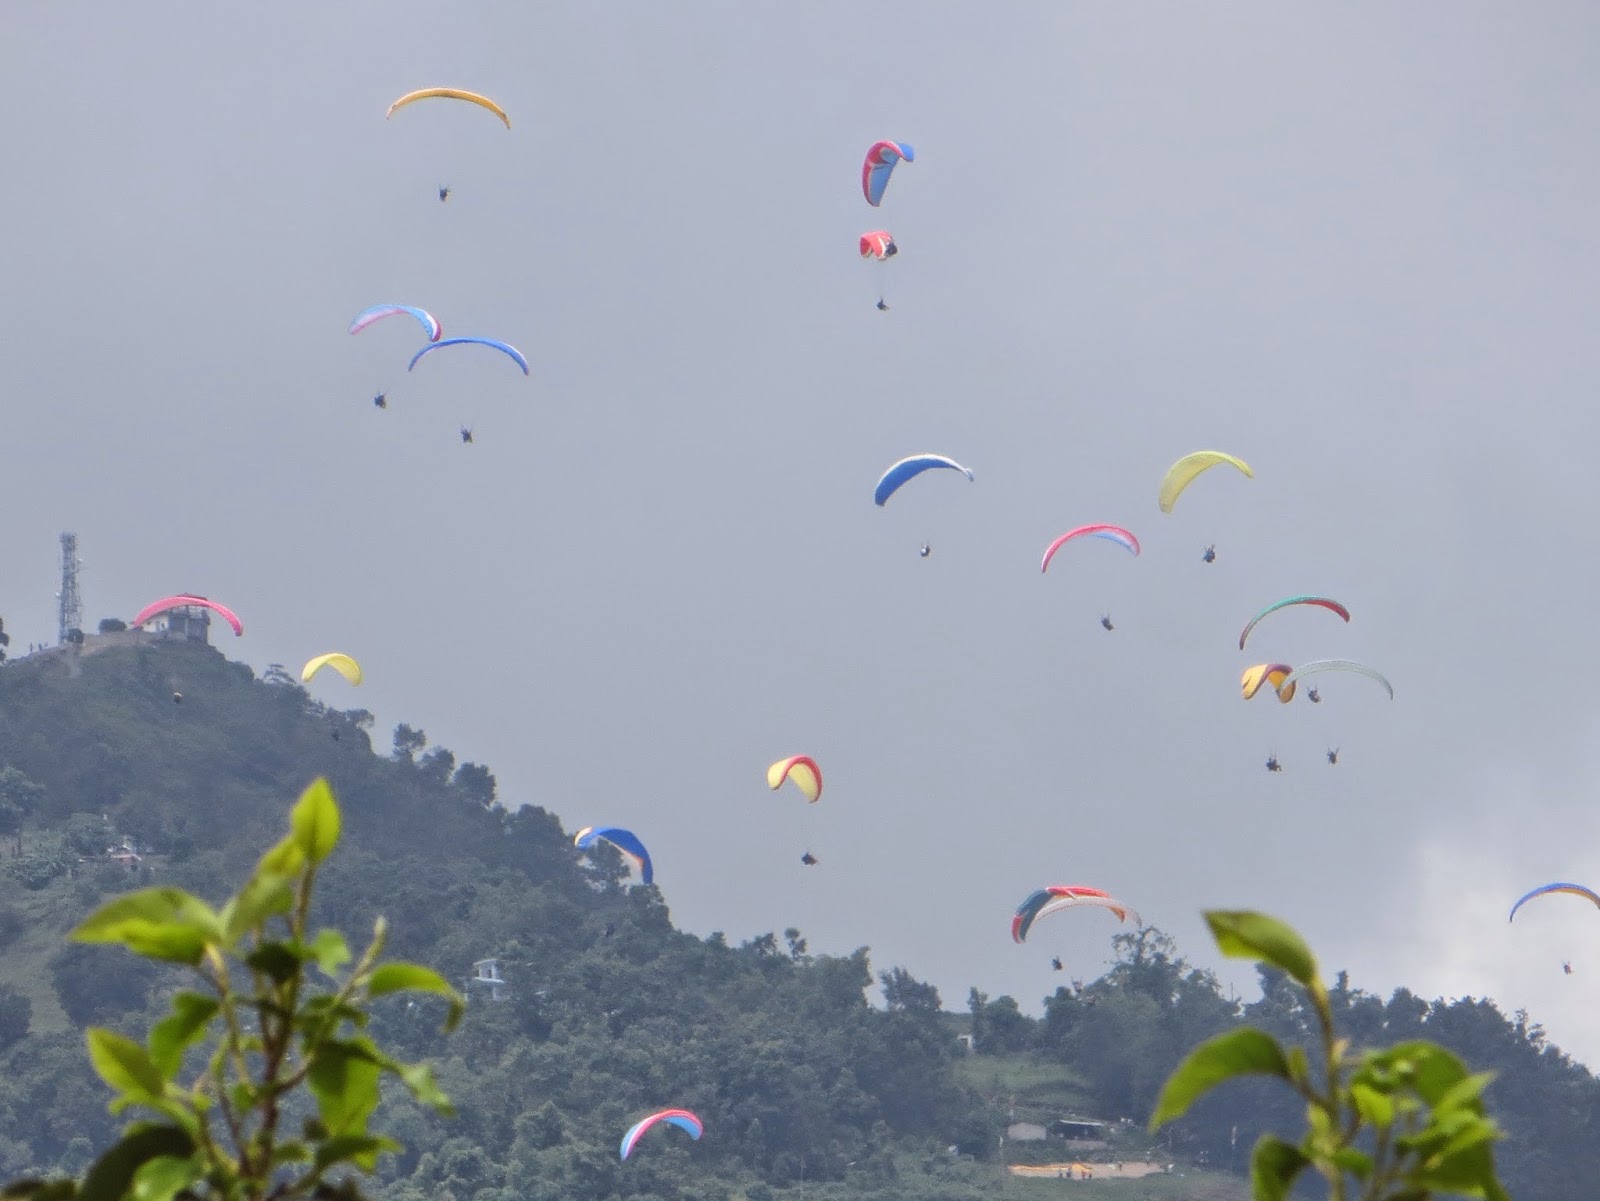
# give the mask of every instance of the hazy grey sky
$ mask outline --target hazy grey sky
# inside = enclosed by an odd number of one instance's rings
[[[1566,1048],[1600,1056],[1598,914],[1564,897],[1505,923],[1510,899],[1547,879],[1599,880],[1594,629],[1596,301],[1600,11],[1584,3],[1273,4],[458,3],[383,2],[268,6],[11,4],[0,10],[0,70],[12,83],[0,197],[5,473],[0,610],[18,643],[52,639],[56,533],[79,532],[88,623],[174,590],[201,590],[240,610],[248,636],[222,645],[257,668],[339,648],[364,662],[367,686],[318,681],[318,697],[411,724],[498,774],[503,799],[640,832],[677,921],[737,938],[799,924],[819,951],[870,945],[879,968],[902,962],[959,1008],[971,983],[1037,1007],[1058,951],[1086,978],[1105,960],[1111,924],[1099,913],[1054,920],[1021,949],[1007,937],[1010,910],[1034,886],[1073,881],[1108,887],[1213,965],[1199,910],[1245,904],[1289,918],[1360,984],[1525,1004]],[[1395,681],[1396,702],[1358,678],[1329,680],[1321,707],[1238,700],[1241,667],[1264,658],[1359,657]],[[431,308],[451,333],[506,337],[530,356],[531,380],[493,353],[444,352],[405,374],[416,331],[398,321],[347,337],[356,310],[391,299]],[[1163,517],[1155,487],[1173,458],[1212,445],[1250,460],[1256,480],[1214,472]],[[890,461],[924,449],[957,456],[977,477],[921,478],[877,511],[870,488]],[[1128,524],[1146,545],[1138,561],[1103,543],[1075,548],[1040,578],[1037,556],[1053,535],[1091,520]],[[822,761],[828,788],[816,807],[764,788],[768,761],[802,751]],[[877,213],[858,192],[861,154],[878,137],[915,145]],[[1282,614],[1237,652],[1236,630],[1262,604],[1302,590],[1339,596],[1355,615]],[[503,102],[515,126],[444,101],[382,116],[400,92],[437,83],[478,88]],[[890,314],[879,314],[855,237],[881,225],[897,235]]]

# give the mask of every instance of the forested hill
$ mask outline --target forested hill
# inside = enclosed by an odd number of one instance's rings
[[[895,968],[875,974],[864,948],[842,958],[810,954],[799,931],[774,932],[737,947],[675,931],[659,891],[631,884],[623,860],[604,846],[583,857],[548,811],[500,804],[492,775],[402,725],[375,751],[369,714],[325,709],[280,668],[256,676],[206,645],[114,636],[0,665],[0,1177],[82,1169],[115,1128],[84,1054],[81,1027],[95,1023],[142,1031],[163,1013],[171,977],[116,950],[65,945],[64,932],[105,897],[151,882],[170,883],[216,900],[230,892],[281,831],[287,808],[313,776],[326,776],[343,806],[346,836],[323,876],[320,920],[360,939],[380,912],[390,920],[392,953],[436,967],[473,998],[461,1030],[445,1040],[427,1006],[381,1001],[375,1031],[406,1057],[433,1057],[459,1116],[439,1121],[402,1098],[387,1102],[383,1122],[408,1148],[383,1162],[381,1193],[394,1201],[653,1198],[713,1201],[948,1199],[1078,1189],[1085,1197],[1229,1199],[1247,1195],[1243,1180],[1195,1167],[1243,1170],[1258,1133],[1299,1134],[1299,1114],[1271,1081],[1226,1087],[1155,1143],[1141,1131],[1160,1083],[1189,1047],[1244,1020],[1291,1038],[1307,1027],[1291,988],[1267,974],[1262,999],[1241,1007],[1154,929],[1120,939],[1120,960],[1103,979],[1053,993],[1040,1020],[974,989],[963,1016],[942,1012],[937,991]],[[1542,1201],[1591,1198],[1600,1175],[1600,1083],[1544,1041],[1537,1025],[1476,999],[1428,1003],[1402,990],[1386,1001],[1341,984],[1334,1001],[1358,1045],[1432,1037],[1498,1076],[1487,1099],[1510,1135],[1499,1154],[1512,1195]],[[1006,1176],[999,1157],[1015,1163],[1086,1157],[1174,1160],[1183,1176],[1064,1184]],[[1111,1144],[1097,1150],[1000,1140],[1011,1121],[1048,1123],[1067,1114],[1107,1121]],[[624,1165],[616,1155],[621,1132],[646,1111],[690,1107],[706,1121],[700,1143],[667,1129]],[[507,983],[500,1004],[465,977],[491,956]],[[955,1034],[970,1028],[978,1054],[964,1055]]]

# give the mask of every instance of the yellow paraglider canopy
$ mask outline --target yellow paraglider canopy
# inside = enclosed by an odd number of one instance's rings
[[[331,667],[346,678],[351,685],[360,685],[363,681],[363,672],[356,660],[345,654],[335,652],[317,656],[309,660],[302,669],[301,678],[303,682],[309,682],[323,667]]]
[[[435,87],[414,91],[401,96],[390,105],[385,118],[391,117],[399,109],[417,100],[428,98],[449,98],[463,100],[483,107],[500,118],[509,130],[511,125],[508,115],[499,105],[484,95],[460,89],[443,87]]]
[[[1244,670],[1241,680],[1242,699],[1249,700],[1255,696],[1263,684],[1269,684],[1276,692],[1281,703],[1289,703],[1295,694],[1296,684],[1290,683],[1286,690],[1282,686],[1293,670],[1289,666],[1281,663],[1265,663],[1252,666]]]
[[[1204,471],[1219,464],[1227,464],[1236,468],[1247,477],[1253,478],[1253,470],[1242,460],[1220,451],[1206,450],[1183,456],[1170,467],[1162,481],[1159,494],[1159,506],[1163,512],[1170,513],[1178,497],[1189,484]]]

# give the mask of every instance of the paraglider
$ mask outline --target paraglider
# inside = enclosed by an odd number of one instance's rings
[[[193,594],[179,594],[164,598],[147,606],[136,614],[129,624],[135,628],[143,625],[153,617],[178,608],[199,607],[215,612],[229,624],[236,636],[243,636],[243,622],[230,610],[221,604]]]
[[[1269,755],[1265,764],[1267,771],[1274,773],[1282,772],[1282,767],[1275,755]]]
[[[183,694],[177,690],[172,693],[172,699],[175,704],[181,704],[183,700]]]
[[[1031,892],[1017,908],[1012,919],[1011,931],[1014,942],[1024,943],[1034,923],[1043,918],[1069,908],[1094,907],[1109,910],[1119,921],[1124,921],[1131,915],[1137,925],[1141,921],[1136,913],[1101,889],[1083,885],[1053,885]]]
[[[909,162],[914,161],[914,148],[908,144],[889,141],[878,141],[870,147],[864,159],[862,171],[862,189],[867,202],[874,207],[879,206],[895,166],[902,160]]]
[[[378,393],[373,398],[373,402],[374,406],[380,409],[386,409],[388,404],[386,393]]]
[[[1208,564],[1213,563],[1216,558],[1215,544],[1211,544],[1206,547],[1202,556],[1202,561]]]
[[[1338,601],[1326,597],[1307,595],[1302,595],[1282,599],[1267,606],[1248,621],[1242,630],[1238,641],[1239,649],[1243,650],[1248,636],[1258,623],[1270,614],[1287,607],[1304,605],[1324,608],[1341,617],[1347,624],[1351,619],[1347,608]]]
[[[945,456],[934,454],[919,454],[907,457],[893,464],[884,473],[874,489],[874,503],[881,507],[906,482],[931,469],[951,469],[961,472],[971,481],[975,478],[972,470]]]
[[[496,103],[486,96],[465,90],[445,87],[433,87],[410,92],[401,96],[390,105],[386,113],[386,119],[391,118],[396,111],[419,100],[430,98],[445,98],[462,100],[474,104],[487,110],[500,118],[508,130],[512,127],[507,113]]]
[[[1041,562],[1041,572],[1047,571],[1058,550],[1068,542],[1081,537],[1091,537],[1110,541],[1122,547],[1137,557],[1141,549],[1138,540],[1130,531],[1118,526],[1106,524],[1094,524],[1077,527],[1057,537],[1045,549]]]
[[[643,885],[650,885],[653,881],[653,865],[648,851],[635,834],[625,828],[604,826],[606,827],[585,827],[574,835],[574,846],[580,850],[587,850],[598,841],[603,841],[613,846],[636,864],[640,871]]]
[[[1600,908],[1600,896],[1587,887],[1576,883],[1554,882],[1534,889],[1520,898],[1512,905],[1507,921],[1513,921],[1519,909],[1529,901],[1537,897],[1549,894],[1566,894],[1579,896],[1587,899]]]
[[[356,660],[350,656],[342,653],[334,652],[316,656],[306,662],[302,670],[301,679],[303,683],[308,683],[323,667],[331,668],[340,674],[352,685],[360,685],[363,681],[363,672]]]
[[[1163,513],[1170,513],[1180,494],[1203,472],[1220,464],[1231,465],[1248,477],[1253,479],[1253,471],[1245,462],[1231,455],[1217,451],[1198,451],[1182,457],[1170,467],[1162,480],[1158,496],[1159,507]]]
[[[1337,671],[1350,672],[1363,675],[1373,680],[1385,689],[1392,701],[1395,697],[1394,689],[1387,679],[1375,670],[1363,664],[1348,660],[1329,659],[1310,662],[1295,669],[1284,682],[1281,688],[1289,688],[1300,678],[1310,675],[1328,671]]]
[[[392,316],[407,315],[415,319],[422,327],[430,342],[438,342],[442,335],[442,326],[432,314],[416,306],[393,304],[379,304],[363,310],[350,322],[348,334],[355,335],[379,321]]]
[[[521,352],[509,344],[499,340],[476,336],[468,336],[442,340],[426,345],[413,356],[408,366],[408,371],[413,369],[424,356],[436,350],[451,346],[468,345],[481,345],[500,351],[510,357],[522,370],[525,375],[531,374],[528,362]]]
[[[655,1125],[665,1122],[685,1130],[693,1139],[698,1140],[703,1132],[703,1125],[698,1117],[690,1111],[679,1109],[666,1109],[650,1115],[638,1122],[628,1130],[621,1141],[620,1158],[626,1160],[632,1152],[642,1135]]]
[[[1244,671],[1241,677],[1241,687],[1243,698],[1248,701],[1254,697],[1264,683],[1272,685],[1281,703],[1288,703],[1293,697],[1295,690],[1293,685],[1285,686],[1285,682],[1292,673],[1292,669],[1288,664],[1274,663],[1264,663],[1251,666]]]
[[[819,800],[823,785],[820,768],[814,759],[803,754],[778,760],[767,769],[767,780],[770,789],[777,790],[787,780],[791,780],[810,803]]]

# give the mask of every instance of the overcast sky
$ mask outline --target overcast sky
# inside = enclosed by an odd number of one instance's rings
[[[1408,3],[681,3],[438,3],[25,4],[0,7],[0,71],[11,81],[0,205],[3,614],[15,648],[54,639],[57,533],[79,534],[87,626],[177,589],[208,593],[242,613],[247,637],[217,641],[258,670],[337,648],[362,660],[367,686],[319,678],[320,699],[377,713],[379,747],[399,720],[497,773],[502,799],[638,831],[678,923],[737,939],[798,924],[819,952],[870,946],[879,969],[902,963],[960,1008],[972,984],[1038,1009],[1057,952],[1085,979],[1105,964],[1112,922],[1099,912],[1055,918],[1020,949],[1006,932],[1016,902],[1047,882],[1107,887],[1213,967],[1202,907],[1253,906],[1289,919],[1359,985],[1526,1005],[1565,1048],[1600,1057],[1600,913],[1561,897],[1504,920],[1512,898],[1549,879],[1600,880],[1595,640],[1597,203],[1600,13],[1592,4]],[[1263,659],[1361,658],[1390,676],[1396,701],[1359,677],[1327,679],[1322,706],[1239,700],[1239,670]],[[452,348],[405,372],[419,335],[400,320],[348,337],[350,316],[380,300],[423,305],[453,334],[501,336],[529,355],[531,380],[494,353]],[[1171,461],[1202,446],[1242,455],[1257,477],[1212,471],[1164,517],[1155,490]],[[928,475],[876,510],[872,484],[891,461],[920,450],[954,455],[977,476]],[[1070,547],[1041,578],[1037,557],[1056,533],[1096,520],[1129,525],[1145,544],[1137,561],[1104,541]],[[876,212],[860,197],[860,157],[880,137],[915,145]],[[820,804],[765,789],[769,761],[812,753],[827,774]],[[1237,651],[1237,629],[1265,603],[1298,591],[1336,595],[1354,614],[1280,613]],[[438,83],[487,91],[514,122],[442,100],[383,117],[399,93]],[[884,314],[855,238],[881,226],[898,238]]]

